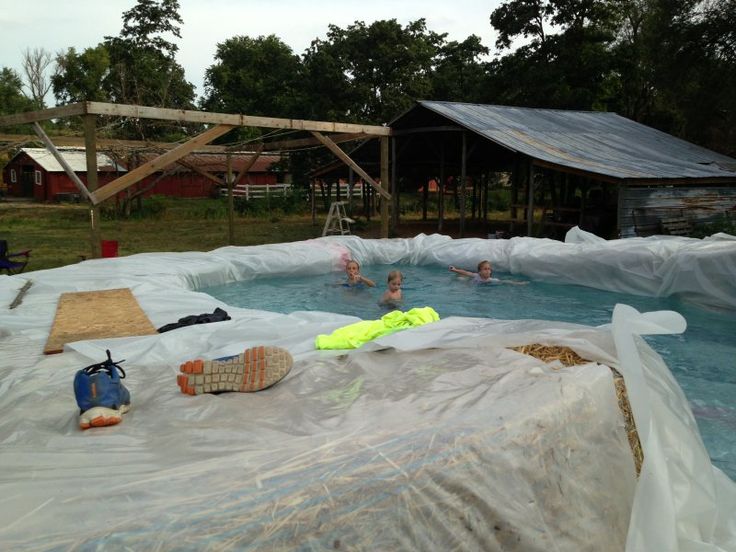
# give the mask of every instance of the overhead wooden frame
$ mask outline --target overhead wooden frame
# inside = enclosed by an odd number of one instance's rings
[[[272,150],[277,147],[282,150],[291,148],[322,144],[332,151],[338,158],[347,164],[380,193],[388,204],[391,200],[388,179],[387,159],[382,159],[381,186],[372,178],[338,146],[339,142],[360,139],[380,138],[383,143],[391,134],[391,127],[326,121],[306,120],[207,112],[99,102],[83,102],[74,104],[36,111],[0,116],[0,127],[36,123],[47,120],[77,116],[87,119],[91,116],[111,116],[163,120],[214,125],[199,135],[131,171],[96,190],[87,188],[85,195],[94,207],[153,173],[173,163],[179,162],[192,151],[203,148],[218,137],[237,127],[255,127],[307,131],[312,133],[314,138],[275,142],[260,147],[258,154],[265,149]],[[53,143],[49,140],[44,142],[52,154],[58,155]],[[383,238],[388,236],[388,222],[383,220],[382,229]],[[95,136],[86,136],[86,143],[95,143]],[[334,141],[322,133],[336,133]],[[238,180],[245,174],[242,170]],[[90,125],[84,125],[87,132]]]

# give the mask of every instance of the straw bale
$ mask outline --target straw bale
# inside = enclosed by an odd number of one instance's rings
[[[623,376],[617,370],[610,368],[613,374],[615,388],[619,408],[623,415],[629,444],[634,458],[637,476],[639,476],[643,459],[643,452],[630,405]],[[591,361],[582,357],[569,347],[538,344],[538,343],[510,348],[516,351],[547,362],[558,361],[566,367],[584,364]]]

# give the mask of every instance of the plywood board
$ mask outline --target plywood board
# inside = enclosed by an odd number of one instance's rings
[[[63,344],[81,340],[156,334],[156,330],[128,288],[86,292],[73,292],[61,294],[52,328],[44,350],[45,355],[63,352]]]

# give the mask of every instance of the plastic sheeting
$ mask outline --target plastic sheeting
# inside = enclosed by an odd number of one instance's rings
[[[314,351],[314,338],[359,319],[330,313],[299,312],[288,315],[231,307],[193,289],[265,275],[319,273],[340,269],[350,256],[364,263],[471,264],[488,257],[500,270],[631,293],[678,294],[704,305],[733,309],[736,243],[726,235],[712,240],[648,239],[603,242],[573,231],[567,244],[536,239],[485,240],[422,236],[407,240],[364,240],[354,237],[335,237],[290,244],[222,248],[208,253],[162,253],[89,261],[57,269],[0,278],[0,304],[9,304],[28,277],[35,282],[18,309],[0,309],[0,546],[4,549],[113,548],[394,549],[501,549],[690,550],[736,550],[736,485],[710,464],[687,401],[663,361],[637,334],[681,332],[685,325],[676,313],[639,313],[624,306],[617,307],[611,327],[592,328],[555,322],[450,318],[381,338],[355,351]],[[76,342],[59,355],[41,355],[61,292],[129,287],[156,327],[190,314],[225,308],[233,320],[184,328],[153,336]],[[175,381],[180,362],[229,355],[256,344],[285,346],[296,359],[292,372],[278,385],[256,394],[180,395]],[[71,385],[75,371],[104,357],[106,347],[125,362],[133,408],[118,426],[80,432]],[[637,482],[608,366],[623,372],[646,457]],[[569,346],[595,363],[569,368],[551,366],[506,348],[536,342]]]

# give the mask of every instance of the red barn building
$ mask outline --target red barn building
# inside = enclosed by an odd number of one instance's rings
[[[132,187],[130,191],[144,190],[144,196],[159,195],[190,198],[215,197],[219,187],[223,185],[227,171],[227,159],[225,154],[196,153],[186,156],[181,163],[176,163],[148,176]],[[79,194],[78,189],[51,153],[42,148],[23,148],[9,161],[3,171],[4,180],[8,183],[8,195],[16,197],[32,197],[40,201],[55,201]],[[279,168],[280,155],[261,155],[240,182],[241,184],[270,185],[289,180],[289,176]],[[98,185],[103,186],[129,170],[155,159],[155,154],[140,154],[131,156],[127,161],[116,161],[110,156],[99,151],[97,156],[98,176]],[[84,150],[75,148],[59,148],[60,153],[81,180],[86,184],[86,159]],[[231,169],[234,178],[250,159],[253,153],[233,153],[231,157]]]
[[[80,194],[78,188],[65,172],[61,165],[49,151],[43,148],[22,148],[8,163],[3,170],[3,180],[8,184],[8,196],[34,198],[39,201],[49,201],[58,200],[66,196]],[[104,185],[126,172],[125,168],[115,162],[105,153],[97,153],[98,185]],[[84,150],[59,148],[59,151],[80,180],[86,184],[87,177],[86,164],[86,155]]]

